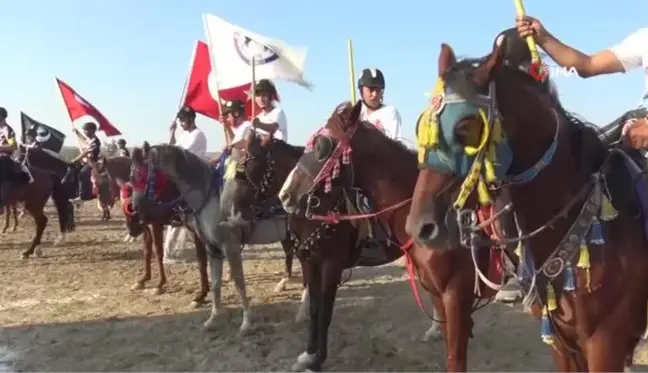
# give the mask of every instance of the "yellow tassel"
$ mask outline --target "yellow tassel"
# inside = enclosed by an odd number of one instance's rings
[[[547,310],[549,311],[553,311],[557,309],[557,303],[556,294],[554,289],[550,282],[547,286]]]
[[[491,141],[496,142],[494,143],[499,143],[502,141],[503,137],[503,132],[501,124],[501,122],[499,118],[495,119],[491,133]]]
[[[518,257],[518,258],[522,258],[522,256],[523,246],[522,241],[518,241],[518,243],[514,252]]]
[[[484,172],[485,179],[486,183],[492,183],[497,180],[495,170],[494,164],[496,163],[496,159],[495,146],[491,144],[488,152],[486,158]]]
[[[480,205],[485,206],[486,206],[492,203],[492,200],[488,191],[488,189],[483,179],[481,177],[478,182],[477,187],[478,198]]]
[[[609,199],[606,194],[602,192],[602,198],[600,210],[600,220],[605,221],[610,221],[615,219],[618,215],[618,211],[614,207]]]
[[[586,279],[586,287],[589,292],[591,292],[591,270],[590,272],[591,265],[589,251],[584,239],[583,239],[581,243],[580,249],[579,260],[578,258],[577,268],[585,269]]]

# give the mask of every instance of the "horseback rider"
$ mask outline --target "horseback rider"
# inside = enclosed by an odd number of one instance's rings
[[[82,127],[83,133],[79,132],[75,127],[73,130],[78,137],[86,139],[81,146],[81,152],[70,163],[74,165],[86,158],[86,161],[81,168],[79,172],[79,195],[73,200],[77,202],[90,200],[93,198],[90,179],[91,171],[91,166],[86,162],[89,161],[96,162],[99,160],[101,151],[101,142],[96,134],[97,126],[94,122],[85,122]]]
[[[26,131],[25,136],[25,140],[26,142],[22,145],[28,148],[38,148],[40,147],[40,143],[36,140],[37,136],[36,128],[32,127]]]
[[[255,83],[255,96],[254,98],[256,105],[262,110],[251,123],[258,133],[265,134],[272,134],[274,138],[287,142],[288,140],[287,121],[286,116],[282,108],[277,105],[278,99],[278,94],[275,86],[269,79],[262,79]]]
[[[195,154],[202,158],[206,158],[207,146],[207,140],[205,134],[195,125],[196,114],[195,110],[188,106],[180,108],[176,118],[171,127],[171,133],[169,143],[172,145],[176,145]],[[183,131],[180,136],[176,139],[176,132],[178,121]]]
[[[231,151],[231,149],[243,149],[245,146],[245,137],[247,133],[252,127],[252,123],[245,118],[245,104],[239,100],[233,100],[225,103],[222,109],[223,120],[225,125],[227,136],[226,140],[227,144],[227,151]]]
[[[516,17],[517,31],[522,38],[533,36],[537,44],[561,67],[574,68],[582,78],[587,78],[602,75],[617,73],[624,73],[642,67],[646,70],[648,66],[648,28],[641,28],[628,36],[618,44],[612,47],[591,55],[586,54],[564,44],[544,28],[540,21],[530,16]],[[607,142],[613,142],[621,139],[625,144],[637,149],[648,149],[648,111],[645,105],[645,100],[648,96],[648,85],[640,101],[640,108],[627,112],[602,129]]]
[[[368,68],[363,70],[358,81],[358,90],[360,91],[361,97],[363,103],[361,111],[360,119],[371,123],[388,137],[392,139],[397,140],[400,136],[401,118],[399,112],[392,106],[383,103],[383,98],[385,87],[385,79],[383,73],[378,69],[372,68]]]
[[[4,213],[4,203],[6,191],[8,190],[7,186],[14,181],[15,176],[17,172],[15,163],[11,157],[14,152],[17,148],[16,136],[14,131],[11,126],[9,126],[6,120],[8,116],[8,112],[4,107],[0,107],[0,213]]]
[[[175,120],[171,126],[169,144],[178,146],[194,154],[203,159],[206,159],[207,147],[207,140],[205,134],[195,125],[196,113],[194,109],[189,106],[184,106],[178,112]],[[166,232],[163,246],[164,250],[163,258],[165,263],[170,264],[180,262],[188,258],[192,258],[194,249],[190,247],[187,237],[190,232],[183,226],[184,218],[181,213],[174,213],[171,218],[171,225]],[[183,131],[176,139],[177,124],[179,123]]]
[[[130,157],[130,153],[128,149],[126,147],[126,140],[122,138],[117,141],[118,148],[119,152],[119,155],[123,157]]]

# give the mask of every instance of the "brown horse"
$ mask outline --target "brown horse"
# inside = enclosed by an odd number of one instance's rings
[[[409,240],[404,228],[410,199],[418,173],[416,155],[399,142],[391,140],[369,123],[358,120],[363,105],[360,100],[354,107],[348,103],[340,105],[329,118],[324,129],[317,134],[309,145],[313,149],[302,156],[288,178],[279,194],[285,209],[292,214],[291,229],[298,230],[301,224],[310,224],[310,229],[300,229],[304,232],[312,231],[311,237],[324,237],[332,241],[349,221],[364,219],[368,215],[356,215],[361,197],[357,193],[358,188],[366,196],[371,196],[377,213],[372,217],[378,219],[386,237],[384,247],[374,250],[383,250],[382,262],[375,262],[370,265],[378,265],[394,261],[402,256]],[[357,234],[345,243],[324,241],[317,245],[305,245],[309,250],[298,249],[298,255],[311,255],[306,258],[309,290],[311,298],[311,327],[306,351],[300,355],[293,369],[298,370],[320,370],[327,354],[327,336],[337,289],[343,269],[363,264],[357,260],[364,256],[357,244]],[[455,259],[447,256],[434,263],[422,263],[423,266],[432,266],[441,273],[452,271]],[[420,277],[425,288],[437,295],[435,284],[437,278]],[[465,281],[472,276],[468,274],[456,280]],[[309,243],[306,235],[297,244]],[[468,316],[473,304],[468,304]],[[437,328],[433,324],[430,334]],[[441,301],[433,298],[436,304]],[[316,231],[312,226],[319,226]],[[472,286],[469,291],[472,297]]]
[[[89,161],[91,179],[95,188],[99,206],[102,213],[102,220],[108,221],[111,217],[110,211],[114,205],[115,201],[120,198],[120,187],[118,181],[120,179],[122,183],[130,181],[130,177],[132,162],[129,157],[118,156],[109,158],[103,156],[96,162]],[[134,237],[127,233],[123,241],[133,241]]]
[[[439,81],[433,110],[419,132],[420,162],[421,167],[406,229],[422,245],[451,249],[447,243],[455,234],[460,234],[464,245],[470,247],[480,240],[481,227],[475,224],[476,199],[466,201],[463,197],[476,194],[483,205],[488,205],[487,186],[505,188],[511,196],[519,226],[519,238],[523,243],[523,265],[531,274],[530,292],[527,301],[532,304],[536,316],[542,315],[542,339],[553,345],[558,369],[562,371],[622,371],[646,326],[648,290],[644,285],[648,279],[648,246],[642,220],[646,215],[645,183],[633,158],[638,158],[634,151],[618,148],[607,150],[594,131],[566,114],[556,98],[536,89],[536,82],[526,74],[503,63],[504,41],[495,45],[491,54],[480,60],[457,62],[450,47],[443,44],[439,59]],[[460,184],[461,195],[451,208],[463,217],[458,227],[450,227],[438,217],[446,215],[449,205],[438,202],[437,198],[444,190]],[[446,250],[448,255],[457,250]]]
[[[157,171],[150,176],[147,162],[147,142],[144,149],[134,148],[132,155],[132,172],[129,176],[130,182],[125,182],[115,169],[114,180],[120,187],[121,204],[126,218],[128,232],[134,237],[138,237],[143,233],[143,275],[132,287],[133,290],[143,289],[145,285],[151,278],[151,261],[154,248],[157,263],[160,271],[158,283],[154,289],[155,294],[163,293],[166,282],[166,276],[163,259],[163,241],[164,227],[168,225],[182,225],[175,210],[178,206],[180,194],[173,184],[167,182],[165,177]],[[209,283],[207,272],[207,255],[205,245],[194,230],[190,229],[194,239],[200,277],[200,292],[192,299],[192,306],[198,306],[204,304],[209,290]]]
[[[40,154],[41,149],[31,149],[26,156],[25,166],[29,173],[28,175],[19,163],[11,159],[4,159],[2,166],[4,176],[7,169],[13,176],[10,182],[3,181],[3,201],[6,206],[11,206],[20,202],[24,203],[24,209],[33,217],[36,227],[36,233],[29,248],[21,254],[23,258],[27,258],[36,253],[39,257],[43,252],[36,247],[41,243],[42,234],[47,224],[48,220],[44,213],[44,207],[47,201],[51,196],[56,208],[59,221],[60,237],[55,241],[55,245],[64,238],[65,234],[74,230],[74,210],[72,205],[69,201],[70,195],[70,186],[61,182],[61,174],[57,174],[50,166],[57,163],[57,160],[53,159],[48,155],[44,158],[46,162],[33,161],[32,154]],[[30,175],[33,180],[30,181]]]

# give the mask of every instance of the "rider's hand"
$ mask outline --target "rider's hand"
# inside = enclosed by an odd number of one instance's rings
[[[522,17],[516,17],[516,27],[519,34],[523,39],[529,36],[533,36],[535,40],[538,44],[542,44],[548,40],[549,34],[541,23],[536,19],[532,17],[528,16]]]
[[[177,121],[175,120],[173,120],[171,125],[170,127],[170,131],[173,132],[177,129]]]
[[[626,130],[624,138],[624,142],[629,145],[636,149],[648,149],[648,118],[643,118],[635,121],[630,124]]]

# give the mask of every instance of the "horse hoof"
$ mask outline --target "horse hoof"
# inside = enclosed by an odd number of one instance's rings
[[[203,327],[203,331],[208,332],[208,331],[212,331],[216,329],[217,325],[216,321],[217,315],[210,315],[210,316],[207,321],[204,322]]]
[[[143,282],[136,282],[131,288],[131,290],[140,290],[145,288],[143,287],[145,287]]]
[[[274,291],[275,292],[282,292],[286,290],[286,285],[288,281],[288,279],[286,278],[284,278],[275,286]]]
[[[30,255],[31,254],[26,253],[22,253],[21,255],[21,259],[29,259]]]
[[[239,329],[239,335],[245,335],[251,331],[252,329],[251,324],[248,322],[244,322]]]
[[[156,296],[156,295],[160,295],[164,293],[164,289],[159,287],[157,287],[147,290],[147,292],[148,294]]]
[[[422,342],[428,342],[432,340],[435,340],[441,337],[442,333],[438,327],[431,327],[431,328],[427,330],[421,339]]]
[[[40,248],[36,248],[34,252],[34,254],[38,257],[42,257],[43,253],[42,249]]]
[[[201,308],[204,303],[204,301],[192,300],[190,304],[190,308],[196,309]]]
[[[292,366],[292,371],[295,372],[302,372],[307,370],[309,366],[313,364],[314,363],[316,358],[315,354],[310,354],[306,352],[304,352],[297,358],[297,362]]]

